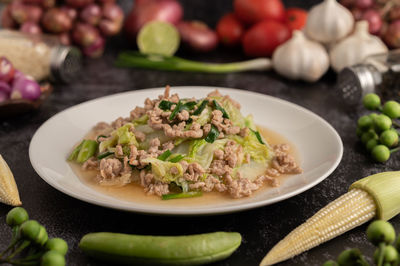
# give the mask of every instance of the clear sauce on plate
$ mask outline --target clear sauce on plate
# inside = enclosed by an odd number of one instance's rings
[[[85,171],[82,170],[80,165],[76,163],[69,163],[74,173],[81,179],[84,184],[101,193],[126,201],[149,204],[160,205],[180,206],[195,205],[204,205],[208,203],[212,204],[216,201],[221,203],[226,202],[230,202],[235,199],[224,193],[213,192],[205,193],[200,197],[181,199],[167,200],[163,200],[159,197],[155,195],[146,195],[143,189],[139,184],[133,183],[126,185],[122,187],[106,186],[99,185],[95,180],[97,173],[95,170]],[[290,153],[299,164],[299,159],[296,147],[281,135],[269,129],[258,126],[259,131],[270,145],[287,143],[290,147]],[[254,192],[252,196],[253,196],[271,187],[264,183],[264,186]],[[282,174],[279,178],[282,184],[285,178],[289,178],[293,175],[286,176]],[[94,135],[89,133],[86,137]]]

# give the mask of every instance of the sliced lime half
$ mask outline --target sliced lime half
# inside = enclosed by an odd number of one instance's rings
[[[137,44],[141,53],[148,54],[156,54],[160,55],[171,56],[175,53],[179,46],[180,42],[180,37],[179,33],[175,27],[171,24],[166,22],[158,21],[152,21],[144,25],[139,32],[137,38]]]

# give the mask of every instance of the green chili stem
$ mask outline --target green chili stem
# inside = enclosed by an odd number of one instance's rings
[[[391,149],[390,152],[391,154],[396,152],[400,150],[400,147],[396,147],[398,148]]]
[[[130,52],[129,51],[120,53],[115,64],[119,67],[135,67],[152,69],[174,71],[196,72],[215,73],[224,73],[257,70],[262,71],[271,69],[272,65],[271,60],[266,58],[259,58],[240,62],[217,64],[219,63],[206,63],[189,60],[174,56],[169,57],[167,56],[152,56],[146,55],[136,52]]]

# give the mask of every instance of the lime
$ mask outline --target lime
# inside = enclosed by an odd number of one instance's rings
[[[160,21],[152,21],[144,25],[139,32],[137,38],[137,44],[141,53],[148,54],[155,54],[160,55],[171,56],[175,53],[179,46],[180,42],[180,36],[178,31],[172,24]]]

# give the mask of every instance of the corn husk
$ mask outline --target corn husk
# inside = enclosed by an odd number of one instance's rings
[[[304,223],[295,229],[275,246],[271,250],[264,258],[260,264],[261,266],[271,265],[286,260],[344,233],[366,222],[375,217],[385,220],[389,219],[400,213],[400,171],[394,172],[386,172],[373,175],[364,178],[352,184],[348,193],[343,195],[323,208]]]
[[[18,189],[13,175],[9,167],[1,155],[0,156],[0,202],[10,205],[14,206],[18,206],[22,204],[20,200]]]

